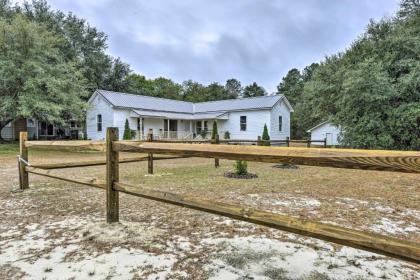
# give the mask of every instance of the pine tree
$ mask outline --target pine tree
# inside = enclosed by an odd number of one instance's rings
[[[240,160],[236,160],[234,164],[234,168],[236,176],[237,175],[244,175],[248,174],[247,163],[246,161]]]
[[[212,134],[211,139],[214,140],[216,139],[216,135],[218,135],[218,131],[217,122],[215,121],[214,120],[212,130]]]
[[[129,122],[128,119],[126,119],[124,131],[123,138],[125,140],[130,140],[132,139],[132,135],[131,130],[129,126]]]
[[[265,146],[270,146],[270,142],[268,142],[270,139],[269,132],[268,134],[268,129],[265,123],[262,136],[263,144]]]

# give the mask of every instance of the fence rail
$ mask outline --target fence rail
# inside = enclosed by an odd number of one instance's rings
[[[59,169],[72,168],[90,166],[95,166],[106,165],[106,160],[93,160],[95,161],[75,162],[56,163],[48,164],[32,164],[31,167],[42,169]],[[135,162],[148,161],[150,157],[146,156],[141,156],[143,157],[137,157],[120,159],[118,163],[130,163]],[[186,158],[189,156],[172,156],[170,157],[154,157],[154,160],[179,159],[177,158]]]
[[[287,138],[283,140],[262,140],[259,136],[257,140],[249,139],[220,139],[218,143],[229,144],[251,144],[255,145],[264,144],[283,144],[289,147],[291,143],[299,143],[306,144],[307,147],[311,147],[313,143],[321,143],[323,147],[327,147],[327,139],[321,140],[291,140]],[[209,139],[192,139],[188,140],[170,139],[154,139],[153,142],[168,143],[189,143],[194,144],[211,143],[215,140]]]
[[[137,142],[115,141],[112,146],[113,150],[120,152],[149,153],[178,155],[213,158],[236,160],[241,160],[274,163],[288,163],[301,165],[355,169],[380,170],[413,173],[420,173],[420,152],[359,150],[322,148],[324,149],[310,149],[294,147],[279,147],[245,146],[219,145],[204,144],[198,145],[190,144]]]
[[[359,249],[361,249],[409,261],[420,262],[420,245],[417,243],[384,236],[377,234],[360,231],[323,223],[307,221],[296,218],[264,211],[256,210],[249,208],[236,205],[204,200],[199,200],[189,197],[166,192],[152,190],[141,187],[119,182],[113,183],[113,190],[136,196],[161,202],[193,209],[227,217],[273,228],[293,233],[311,237]]]
[[[317,149],[274,147],[218,145],[210,145],[205,143],[201,145],[175,143],[123,141],[118,141],[118,128],[108,128],[106,143],[96,143],[81,141],[74,143],[66,141],[53,141],[40,143],[26,140],[26,133],[21,134],[19,165],[20,184],[22,189],[28,188],[29,180],[23,179],[30,173],[106,190],[106,211],[107,223],[119,222],[119,192],[157,201],[185,207],[286,231],[364,250],[420,264],[420,244],[416,242],[403,240],[387,236],[320,223],[253,209],[241,206],[199,199],[150,189],[143,187],[130,185],[119,181],[119,164],[127,161],[119,159],[119,152],[149,153],[147,157],[138,158],[138,160],[148,159],[150,173],[150,163],[157,159],[152,154],[161,154],[176,155],[177,157],[161,157],[161,159],[169,159],[193,156],[220,159],[237,159],[261,162],[287,162],[297,164],[331,167],[394,171],[414,173],[420,173],[420,152],[386,151],[349,150],[339,149]],[[37,166],[28,165],[28,154],[27,147],[52,147],[58,149],[83,149],[106,150],[106,180],[80,178],[76,179],[52,174],[45,169],[79,167],[75,164],[68,166],[62,164]],[[103,165],[103,161],[95,163]],[[89,166],[84,161],[83,166]],[[149,141],[153,140],[150,134]],[[218,143],[217,138],[214,144]]]

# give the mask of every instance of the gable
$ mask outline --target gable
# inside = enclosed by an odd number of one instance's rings
[[[332,131],[336,131],[338,133],[340,130],[340,128],[328,121],[325,121],[306,131],[310,133],[313,132],[320,130]]]

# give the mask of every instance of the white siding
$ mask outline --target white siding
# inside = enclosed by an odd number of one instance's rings
[[[263,132],[264,124],[267,124],[267,127],[270,131],[270,110],[257,110],[251,111],[230,112],[228,120],[224,121],[218,120],[218,131],[230,131],[230,139],[256,139],[261,136]],[[247,116],[247,124],[246,131],[240,131],[240,116]],[[220,136],[223,138],[223,135]]]
[[[113,113],[113,126],[118,128],[119,132],[119,139],[123,139],[123,137],[125,126],[126,118],[129,122],[129,126],[131,130],[137,130],[137,118],[131,117],[130,116],[131,111],[130,109],[126,109],[114,108]]]
[[[340,132],[340,129],[336,126],[335,126],[330,123],[326,123],[316,128],[311,131],[311,140],[323,140],[327,137],[327,145],[339,145],[338,137]],[[312,145],[322,145],[324,144],[318,143],[312,143]]]
[[[106,135],[106,127],[112,127],[114,123],[113,118],[114,115],[112,106],[101,96],[96,94],[96,96],[92,99],[87,111],[86,121],[87,137],[89,139],[96,140],[100,140],[105,139]],[[102,115],[102,131],[100,132],[97,131],[97,117],[98,113]]]
[[[268,127],[270,136],[270,139],[275,140],[284,140],[288,137],[290,137],[290,110],[286,104],[281,100],[272,108],[270,117],[271,117],[270,123],[270,127]],[[282,131],[279,131],[279,116],[282,116]]]
[[[190,132],[190,125],[191,121],[185,120],[181,121],[178,121],[178,129],[182,131],[189,132]]]
[[[159,136],[162,131],[163,134],[164,123],[164,119],[160,118],[145,118],[144,121],[144,132],[146,136],[151,128],[152,132],[153,130],[153,135],[158,136]]]

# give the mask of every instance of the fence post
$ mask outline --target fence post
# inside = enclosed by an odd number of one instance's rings
[[[307,140],[307,147],[310,148],[311,146],[311,140]]]
[[[286,143],[287,147],[290,147],[290,137],[286,137]]]
[[[215,144],[220,144],[219,135],[220,134],[216,134],[215,137],[214,141],[212,142]],[[217,158],[215,158],[215,168],[218,168],[220,165],[219,159]]]
[[[327,138],[324,138],[324,148],[328,147],[327,146]]]
[[[152,174],[154,173],[153,162],[153,153],[149,153],[148,156],[148,174]],[[153,131],[151,130],[149,130],[147,137],[147,141],[150,142],[154,141],[153,140]]]
[[[107,223],[113,223],[119,221],[119,195],[118,191],[115,191],[113,186],[115,181],[116,183],[119,179],[119,152],[113,151],[112,146],[112,142],[118,140],[119,138],[118,128],[111,127],[107,128],[106,141],[106,207]]]
[[[26,172],[25,168],[26,164],[21,160],[28,162],[28,150],[26,146],[25,147],[25,143],[28,139],[28,135],[27,132],[20,132],[19,138],[20,140],[19,145],[20,149],[19,160],[19,178],[20,186],[19,186],[21,190],[28,189],[29,187],[29,179],[28,172]]]

